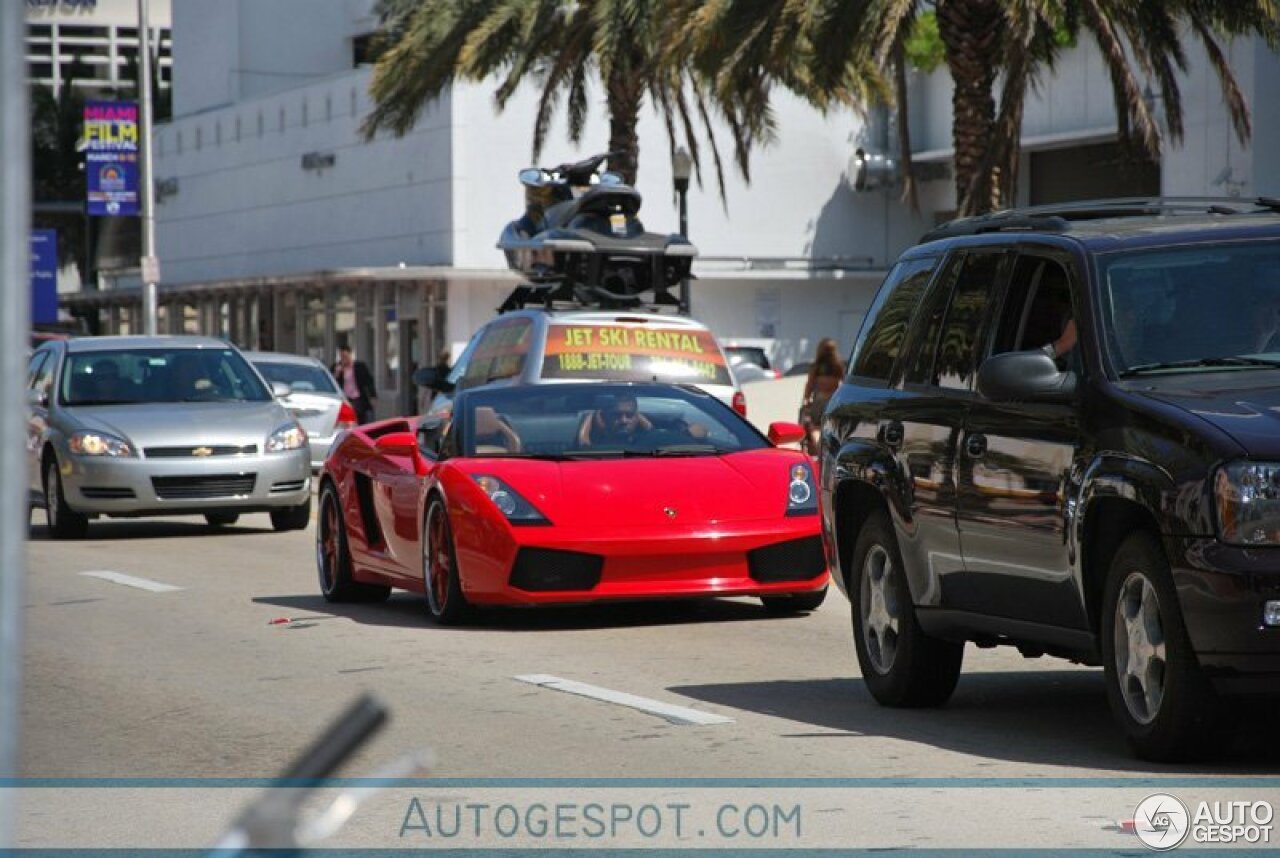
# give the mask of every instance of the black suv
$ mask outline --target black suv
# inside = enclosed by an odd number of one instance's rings
[[[1014,645],[1026,656],[1052,655],[1104,667],[1110,706],[1138,755],[1153,760],[1191,759],[1220,747],[1231,733],[1225,695],[1280,692],[1280,201],[1158,200],[1105,201],[1009,211],[947,223],[902,255],[880,288],[855,343],[848,375],[826,410],[822,456],[823,528],[837,581],[852,601],[854,642],[863,677],[876,700],[890,706],[940,706],[956,688],[965,643]]]

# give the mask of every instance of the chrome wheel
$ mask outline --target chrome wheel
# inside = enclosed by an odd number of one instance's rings
[[[865,650],[873,668],[880,674],[887,674],[892,670],[898,649],[902,618],[901,594],[894,574],[893,561],[885,548],[877,543],[867,552],[862,570],[859,605]]]
[[[1150,580],[1140,572],[1131,572],[1124,580],[1116,604],[1114,628],[1114,654],[1116,675],[1125,704],[1132,718],[1140,724],[1149,724],[1159,715],[1164,696],[1167,665],[1165,632],[1158,595]]]

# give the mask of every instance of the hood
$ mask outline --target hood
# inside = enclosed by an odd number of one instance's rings
[[[778,519],[786,512],[788,467],[802,458],[794,452],[769,449],[721,456],[567,461],[506,460],[487,469],[482,461],[471,460],[467,469],[473,473],[488,473],[503,480],[556,525],[568,527],[598,527],[603,523],[619,529],[703,525]]]
[[[278,403],[273,400],[262,402],[224,402],[162,403],[68,408],[67,412],[85,429],[106,432],[125,439],[138,449],[161,446],[207,445],[256,445],[261,449],[270,433],[291,419]]]
[[[1243,369],[1220,372],[1200,372],[1143,380],[1142,386],[1131,389],[1150,399],[1176,407],[1203,419],[1219,429],[1242,447],[1249,458],[1280,458],[1280,371]]]

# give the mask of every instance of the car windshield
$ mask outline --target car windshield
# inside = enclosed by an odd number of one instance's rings
[[[1230,244],[1205,244],[1111,255],[1102,259],[1099,267],[1106,347],[1115,371],[1123,377],[1176,372],[1219,370],[1245,371],[1280,366],[1280,242]]]
[[[336,383],[328,371],[321,365],[274,361],[254,361],[254,365],[269,382],[280,382],[288,385],[293,392],[304,392],[341,393]]]
[[[769,443],[748,423],[714,397],[690,387],[665,385],[566,384],[553,386],[500,388],[471,392],[461,407],[462,447],[464,456],[570,459],[683,456],[712,456],[766,447]]]
[[[80,406],[180,402],[266,401],[273,397],[243,358],[234,349],[154,348],[74,352],[68,355],[59,385],[60,400],[66,406]]]

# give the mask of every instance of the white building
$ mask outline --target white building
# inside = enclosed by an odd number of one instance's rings
[[[161,330],[219,333],[245,345],[331,356],[338,341],[349,340],[378,370],[383,413],[413,410],[406,370],[448,347],[455,349],[495,310],[515,282],[494,243],[503,225],[520,213],[522,197],[515,173],[530,161],[534,93],[519,93],[501,114],[493,107],[492,85],[459,84],[432,105],[409,135],[364,143],[357,130],[370,108],[367,90],[371,69],[361,63],[366,38],[376,27],[372,0],[174,0],[174,120],[156,130],[158,251],[162,262]],[[692,311],[724,338],[764,338],[780,366],[807,359],[819,337],[835,336],[847,351],[882,274],[899,252],[955,205],[945,166],[950,157],[950,82],[944,73],[914,81],[913,132],[921,162],[939,164],[922,189],[923,212],[913,216],[892,189],[858,193],[850,187],[848,168],[854,148],[886,145],[850,112],[821,114],[792,97],[777,98],[778,143],[755,154],[750,186],[726,163],[727,190],[722,201],[707,162],[689,197],[689,234],[699,249]],[[1278,59],[1250,41],[1232,49],[1242,86],[1255,111],[1255,146],[1243,152],[1230,137],[1208,64],[1194,55],[1186,92],[1187,142],[1138,176],[1121,176],[1112,164],[1115,134],[1110,87],[1087,44],[1072,52],[1026,107],[1023,201],[1062,200],[1086,186],[1108,196],[1126,183],[1143,193],[1274,193],[1278,106],[1253,99]],[[651,111],[641,119],[639,189],[646,199],[641,215],[650,231],[676,231],[677,219],[665,130]],[[124,289],[78,295],[71,303],[83,311],[100,310],[104,330],[139,330],[137,291]],[[572,149],[560,128],[551,133],[542,161],[556,164],[600,151],[607,146],[607,118],[597,97],[582,150]],[[1225,188],[1213,186],[1229,165]]]
[[[121,90],[135,86],[133,68],[138,54],[138,0],[27,0],[27,63],[31,82],[49,86],[56,92],[67,79],[88,98],[111,99]],[[159,87],[166,88],[170,85],[172,66],[170,0],[149,0],[148,13],[152,50],[157,54],[158,64],[155,72]]]

